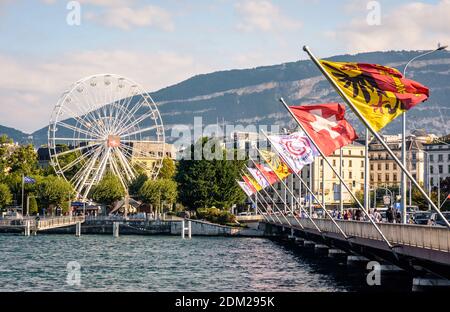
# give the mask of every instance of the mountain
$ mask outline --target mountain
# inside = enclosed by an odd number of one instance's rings
[[[295,62],[249,69],[222,71],[196,76],[174,85],[150,94],[159,107],[169,141],[175,140],[170,134],[175,124],[192,125],[195,117],[203,117],[203,125],[222,123],[245,126],[254,125],[275,125],[286,126],[293,121],[277,100],[283,96],[289,104],[306,104],[342,101],[310,60]],[[440,51],[414,62],[408,69],[407,77],[418,81],[430,88],[431,94],[429,100],[408,112],[408,132],[419,128],[440,135],[450,133],[450,128],[447,122],[450,118],[450,52]],[[329,58],[331,60],[376,63],[394,67],[402,71],[406,62],[418,54],[418,51],[391,51],[387,52],[375,52],[352,55],[342,55]],[[43,128],[32,134],[37,145],[46,143],[47,128]],[[401,129],[400,117],[384,129],[384,133],[399,133]],[[348,118],[359,132],[364,127],[348,109]]]
[[[0,125],[0,136],[2,135],[6,135],[14,140],[14,142],[22,143],[26,143],[30,140],[28,140],[29,134],[24,133],[19,130],[16,129],[3,126]]]

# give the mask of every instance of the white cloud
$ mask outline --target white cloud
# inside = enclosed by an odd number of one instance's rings
[[[169,12],[157,6],[151,5],[139,8],[121,7],[112,7],[99,14],[91,13],[87,14],[87,18],[95,21],[106,26],[119,28],[124,30],[128,30],[134,27],[154,27],[166,31],[173,31],[175,27],[171,16]]]
[[[195,74],[211,70],[204,62],[197,62],[191,57],[170,52],[153,53],[133,52],[121,50],[111,51],[101,50],[66,54],[50,61],[38,59],[30,59],[26,61],[19,57],[8,57],[0,54],[0,66],[8,75],[0,75],[0,106],[2,110],[0,117],[0,124],[31,132],[47,124],[52,110],[60,95],[74,82],[84,77],[101,73],[115,73],[131,79],[142,85],[145,90],[154,91],[188,78]]]
[[[450,0],[442,0],[436,4],[427,4],[419,2],[411,3],[397,7],[391,12],[387,13],[383,11],[383,6],[381,6],[382,17],[380,26],[369,26],[366,20],[366,14],[360,14],[360,16],[350,21],[348,25],[344,25],[337,30],[327,33],[328,37],[343,43],[349,52],[355,53],[357,52],[381,50],[401,50],[424,49],[433,49],[439,41],[444,44],[450,43],[450,24],[447,19],[450,15]]]
[[[261,31],[265,32],[274,31],[290,30],[291,31],[300,29],[302,25],[301,22],[292,19],[286,16],[284,16],[280,9],[269,0],[247,0],[238,2],[235,6],[236,11],[241,16],[241,20],[237,25],[238,30],[248,32],[257,31]]]

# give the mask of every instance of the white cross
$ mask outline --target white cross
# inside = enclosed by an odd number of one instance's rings
[[[338,123],[335,115],[333,115],[327,118],[328,119],[322,117],[322,110],[318,109],[316,110],[311,110],[310,113],[314,115],[316,119],[314,122],[311,122],[311,125],[316,132],[323,131],[321,130],[325,130],[328,132],[332,139],[334,139],[342,135],[338,132],[332,129],[333,128],[339,125],[338,124]]]

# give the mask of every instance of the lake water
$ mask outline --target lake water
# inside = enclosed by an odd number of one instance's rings
[[[0,235],[0,291],[205,291],[350,291],[359,289],[364,278],[346,266],[326,257],[307,257],[293,249],[267,239],[251,238],[195,237],[191,240],[183,240],[179,237],[163,236],[122,236],[117,238],[107,235],[85,235],[78,238],[72,235],[40,235],[28,237],[17,235]],[[75,266],[68,269],[66,264],[76,260]],[[80,285],[74,285],[73,281],[77,281],[79,276]],[[77,271],[77,262],[81,267]]]

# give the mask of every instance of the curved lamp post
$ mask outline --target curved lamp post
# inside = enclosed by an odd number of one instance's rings
[[[401,178],[401,196],[402,218],[402,224],[406,224],[407,220],[406,219],[406,175],[403,171]],[[406,111],[402,115],[402,152],[401,150],[402,158],[402,164],[406,167]],[[449,46],[441,46],[439,45],[437,49],[423,53],[413,58],[406,64],[403,72],[403,76],[406,77],[407,67],[413,62],[418,59],[438,51],[444,50]]]

